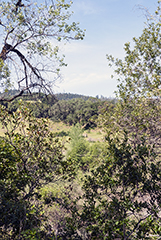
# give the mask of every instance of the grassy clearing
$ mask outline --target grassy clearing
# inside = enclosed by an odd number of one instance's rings
[[[5,130],[1,123],[0,124],[0,136],[4,136]]]
[[[69,131],[71,127],[67,125],[62,122],[54,122],[50,120],[49,121],[49,127],[52,132],[59,132],[63,131],[68,132]]]
[[[86,137],[89,142],[99,141],[103,141],[104,137],[104,133],[99,129],[95,128],[97,129],[86,130],[84,133]]]
[[[91,142],[96,141],[102,141],[104,138],[104,133],[100,130],[102,129],[95,129],[85,130],[83,135],[87,140]],[[50,123],[50,130],[53,132],[57,132],[59,133],[63,131],[67,133],[69,132],[72,127],[72,126],[67,125],[62,122],[55,122],[49,121]]]
[[[104,137],[104,133],[99,129],[96,128],[96,129],[85,130],[83,135],[86,139],[87,141],[92,142],[99,141],[103,141]],[[49,127],[50,131],[52,131],[54,133],[66,133],[67,136],[69,132],[72,127],[72,126],[67,125],[62,122],[54,122],[50,120],[49,121]],[[5,127],[4,129],[1,123],[0,124],[0,136],[4,136],[5,131]],[[68,137],[63,137],[64,139],[64,141],[68,139]]]

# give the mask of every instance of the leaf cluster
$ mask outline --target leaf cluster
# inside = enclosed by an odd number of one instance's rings
[[[63,145],[58,139],[53,136],[48,127],[48,121],[45,119],[39,119],[39,120],[32,116],[31,111],[24,105],[20,104],[19,109],[10,115],[5,107],[1,106],[0,119],[2,125],[5,131],[4,136],[0,138],[0,169],[1,173],[0,182],[1,193],[0,200],[0,205],[1,219],[0,224],[1,234],[11,232],[11,238],[13,239],[24,231],[29,230],[40,225],[44,219],[44,215],[42,211],[42,205],[38,198],[40,198],[39,189],[45,185],[52,181],[57,181],[62,175],[67,166],[63,159]]]

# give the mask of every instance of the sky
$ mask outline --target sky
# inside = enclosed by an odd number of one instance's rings
[[[73,93],[96,97],[96,95],[107,97],[114,97],[114,91],[117,90],[117,82],[115,78],[111,80],[112,69],[108,67],[108,62],[106,58],[106,54],[110,54],[115,57],[123,59],[124,57],[124,44],[127,42],[132,42],[132,38],[140,36],[145,25],[146,18],[140,7],[144,7],[153,14],[157,7],[157,0],[82,0],[73,0],[73,4],[71,9],[74,13],[71,20],[76,22],[80,22],[81,29],[86,29],[85,40],[73,41],[62,47],[61,51],[66,55],[65,60],[68,66],[62,69],[62,81],[57,83],[54,89],[54,93]]]

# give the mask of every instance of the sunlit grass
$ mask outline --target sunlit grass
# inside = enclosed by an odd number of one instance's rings
[[[54,122],[49,119],[49,130],[54,133],[61,133],[61,132],[66,134],[67,135],[60,138],[64,141],[68,141],[69,137],[68,136],[69,132],[72,127],[62,122]],[[104,139],[104,135],[103,133],[100,129],[94,128],[96,129],[85,130],[83,134],[83,135],[87,141],[91,142],[98,141],[102,141]],[[6,130],[2,125],[0,122],[0,136],[4,136],[4,134]],[[10,129],[9,125],[8,128]],[[67,145],[68,147],[68,142]],[[27,123],[26,124],[27,126]]]
[[[83,134],[83,135],[86,139],[87,140],[91,142],[94,141],[102,141],[104,138],[104,134],[100,129],[96,128],[95,129],[85,130]],[[67,135],[72,127],[72,126],[67,125],[62,122],[54,122],[49,120],[49,125],[50,123],[49,127],[52,132],[56,132],[58,133],[63,131],[67,133]]]
[[[4,127],[3,127],[1,123],[0,124],[0,136],[4,136],[4,134],[6,131]]]

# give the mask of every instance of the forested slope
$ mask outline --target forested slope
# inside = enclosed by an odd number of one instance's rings
[[[54,121],[62,121],[67,124],[71,125],[79,123],[86,128],[96,127],[96,121],[100,113],[104,110],[110,108],[114,106],[116,100],[114,99],[103,100],[91,97],[80,95],[67,93],[63,94],[50,95],[46,95],[42,93],[34,93],[30,95],[25,95],[16,99],[13,101],[5,104],[10,112],[14,112],[18,109],[19,105],[19,100],[21,99],[24,101],[28,102],[29,106],[33,113],[35,117],[40,118],[49,118]]]

